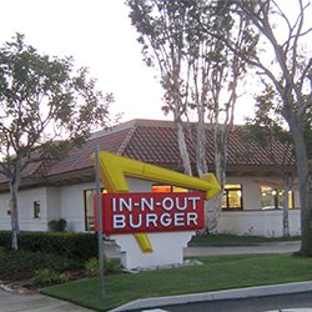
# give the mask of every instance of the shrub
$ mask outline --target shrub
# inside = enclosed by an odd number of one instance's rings
[[[6,249],[10,249],[11,243],[11,235],[12,235],[10,231],[0,231],[0,246],[5,248]]]
[[[85,262],[85,265],[86,275],[91,277],[98,276],[100,271],[100,269],[99,260],[96,258],[91,258]],[[111,274],[120,271],[120,263],[117,261],[106,259],[104,261],[104,270],[105,274]]]
[[[99,263],[98,259],[94,258],[91,258],[85,262],[85,266],[86,274],[89,276],[97,276],[99,273]]]
[[[77,269],[77,268],[81,267],[81,263],[66,258],[55,254],[49,254],[38,252],[14,251],[8,250],[6,251],[0,251],[0,280],[8,280],[12,281],[21,280],[25,280],[33,277],[36,271],[44,268],[58,272],[60,272]]]
[[[57,283],[64,283],[69,281],[70,280],[69,276],[64,273],[61,273],[61,274],[51,269],[47,268],[42,268],[40,269],[35,271],[35,275],[34,278],[35,282],[40,284],[43,285],[49,285]]]
[[[52,220],[48,222],[48,226],[50,230],[50,231],[55,232],[64,232],[66,228],[67,225],[67,221],[63,219],[58,219],[60,220]]]
[[[50,253],[84,261],[90,258],[97,256],[98,245],[97,242],[97,238],[96,234],[86,233],[52,232],[20,232],[20,249],[26,251]],[[0,246],[3,246],[9,249],[11,242],[11,236],[10,232],[2,231],[0,233]]]

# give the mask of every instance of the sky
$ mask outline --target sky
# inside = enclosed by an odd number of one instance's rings
[[[10,41],[16,32],[24,34],[26,38],[26,43],[32,45],[43,53],[60,57],[73,56],[77,67],[85,66],[89,68],[91,77],[98,79],[97,88],[105,93],[112,92],[115,97],[115,102],[112,107],[114,113],[124,112],[122,122],[136,118],[157,119],[171,119],[171,115],[166,118],[161,110],[163,91],[155,75],[155,69],[146,67],[142,60],[141,47],[136,40],[137,34],[128,17],[128,9],[124,4],[124,0],[9,0],[0,0],[2,12],[0,22],[0,47],[5,41]],[[249,102],[254,100],[245,96],[239,100],[236,121],[242,124],[244,115],[252,113],[252,107]],[[281,0],[291,8],[294,0]],[[245,90],[253,88],[249,86]]]
[[[26,39],[26,43],[31,45],[43,53],[62,57],[67,56],[73,56],[75,65],[79,67],[85,66],[89,68],[91,77],[97,78],[97,89],[105,92],[112,92],[116,98],[112,108],[114,112],[124,112],[123,121],[136,118],[157,119],[166,119],[161,110],[162,90],[155,76],[155,72],[143,63],[140,44],[136,41],[137,35],[128,17],[128,9],[124,4],[124,0],[21,0],[1,0],[0,37],[0,47],[5,41],[10,41],[16,32],[24,34]]]

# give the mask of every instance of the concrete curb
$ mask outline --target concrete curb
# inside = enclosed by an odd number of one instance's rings
[[[244,288],[210,292],[175,296],[159,297],[135,300],[119,307],[109,311],[110,312],[118,312],[135,310],[136,309],[153,308],[170,305],[175,305],[199,302],[233,299],[238,299],[254,297],[259,297],[286,294],[291,294],[312,291],[312,282],[308,281],[306,282],[301,282],[282,284],[264,286]]]

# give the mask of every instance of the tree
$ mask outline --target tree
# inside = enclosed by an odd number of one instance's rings
[[[293,139],[295,147],[299,193],[300,198],[302,241],[300,253],[307,256],[312,255],[312,178],[309,172],[305,127],[308,119],[307,115],[312,105],[312,59],[306,56],[304,43],[309,41],[306,36],[311,36],[312,29],[307,27],[305,23],[310,2],[303,0],[292,1],[291,13],[287,14],[283,7],[286,3],[273,0],[237,0],[231,2],[232,13],[253,23],[254,27],[261,35],[272,56],[273,62],[267,62],[263,54],[246,56],[243,50],[233,44],[232,40],[226,40],[206,27],[207,32],[226,44],[237,55],[256,68],[263,81],[270,83],[278,95],[280,102],[280,113],[286,121]],[[297,14],[294,18],[290,15]],[[285,30],[282,34],[281,29]]]
[[[189,78],[185,72],[190,70],[185,58],[186,54],[186,40],[184,31],[187,21],[187,14],[189,7],[186,1],[171,1],[153,0],[149,1],[141,0],[129,0],[125,3],[131,8],[130,16],[132,23],[136,28],[140,35],[138,40],[143,46],[142,52],[144,56],[144,60],[148,66],[154,66],[155,61],[159,68],[161,78],[160,82],[165,91],[164,98],[166,105],[164,109],[166,113],[172,112],[175,126],[177,130],[177,134],[179,149],[185,173],[192,176],[192,170],[190,162],[190,158],[186,143],[185,135],[182,123],[182,119],[186,112],[189,95]]]
[[[104,95],[100,92],[95,90],[95,80],[87,77],[87,68],[81,68],[75,71],[72,58],[63,59],[38,53],[36,49],[25,43],[23,35],[17,33],[12,42],[7,42],[0,50],[0,163],[0,173],[6,177],[9,182],[11,214],[12,240],[12,248],[18,250],[19,221],[18,216],[18,192],[22,177],[27,174],[31,164],[38,163],[46,160],[55,161],[62,158],[71,147],[83,144],[92,129],[99,125],[107,127],[109,120],[109,104],[114,100],[111,94]]]
[[[229,133],[233,125],[234,109],[237,97],[237,86],[245,71],[244,62],[222,43],[203,31],[200,26],[203,21],[212,28],[216,29],[222,36],[227,37],[231,35],[236,36],[236,44],[247,48],[256,38],[251,36],[246,23],[242,20],[240,27],[234,29],[230,13],[226,6],[220,5],[211,5],[211,1],[143,0],[128,0],[127,3],[131,10],[130,18],[140,35],[138,41],[143,45],[143,53],[146,63],[150,66],[156,63],[160,71],[161,83],[165,92],[165,104],[163,108],[166,113],[173,113],[174,121],[177,129],[178,141],[182,162],[186,173],[192,174],[192,170],[182,120],[189,120],[189,114],[195,110],[196,130],[196,169],[199,176],[206,174],[208,170],[206,159],[206,127],[205,122],[210,121],[214,127],[214,134],[216,168],[217,176],[222,187],[225,182],[226,160],[226,147]],[[206,223],[210,227],[215,227],[221,209],[220,198],[213,205],[213,212],[206,215]],[[207,222],[213,216],[213,222]]]
[[[294,160],[294,144],[289,132],[285,128],[282,117],[277,112],[280,106],[275,102],[276,94],[270,85],[266,85],[264,92],[256,97],[255,114],[255,118],[247,118],[247,125],[242,128],[240,132],[242,139],[247,147],[255,142],[266,150],[268,156],[276,169],[276,173],[282,178],[284,190],[283,207],[283,219],[282,217],[283,235],[286,237],[290,235],[289,222],[289,192],[293,185],[294,178],[293,173],[295,161]]]

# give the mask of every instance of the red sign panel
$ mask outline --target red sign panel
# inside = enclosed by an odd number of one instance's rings
[[[102,202],[103,230],[104,234],[121,234],[128,233],[151,232],[184,231],[190,231],[204,228],[204,194],[199,192],[186,192],[184,193],[111,193],[101,195]]]

